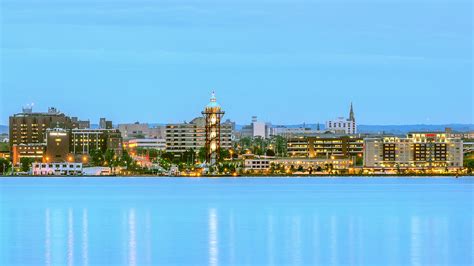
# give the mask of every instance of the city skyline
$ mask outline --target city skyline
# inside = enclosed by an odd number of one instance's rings
[[[10,114],[19,112],[24,105],[34,102],[38,111],[53,105],[66,113],[93,121],[106,117],[118,123],[138,121],[166,123],[191,120],[201,112],[210,92],[215,89],[228,118],[240,124],[247,124],[253,115],[275,124],[316,123],[346,115],[349,105],[353,101],[359,124],[420,124],[473,123],[471,1],[381,1],[374,3],[367,1],[281,1],[274,3],[259,1],[234,1],[223,3],[211,1],[178,1],[157,3],[150,1],[110,1],[102,0],[57,2],[48,0],[37,3],[31,0],[4,0],[2,4],[1,76],[0,83],[0,124],[5,125]]]

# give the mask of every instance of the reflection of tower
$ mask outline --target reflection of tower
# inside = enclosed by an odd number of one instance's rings
[[[218,161],[219,157],[220,145],[220,121],[224,114],[224,111],[222,111],[220,105],[216,101],[215,93],[213,92],[211,96],[210,102],[202,113],[205,117],[205,131],[206,141],[205,145],[206,153],[206,160],[210,165],[214,165]]]

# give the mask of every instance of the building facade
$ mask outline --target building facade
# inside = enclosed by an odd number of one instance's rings
[[[93,150],[100,150],[104,152],[109,149],[114,151],[118,155],[122,154],[123,147],[123,143],[121,134],[118,129],[72,129],[71,132],[71,146],[70,150],[73,154],[78,155],[88,155]]]
[[[174,153],[182,153],[191,149],[197,152],[202,148],[205,147],[206,140],[205,131],[205,120],[202,116],[194,119],[190,123],[168,124],[166,126],[165,137],[166,143],[166,151]],[[228,149],[232,148],[233,130],[233,123],[226,121],[220,125],[220,144],[221,148]]]
[[[55,175],[63,176],[78,175],[82,175],[83,168],[82,163],[33,163],[31,169],[31,174],[36,176]]]
[[[290,157],[301,158],[345,158],[362,157],[364,141],[359,137],[349,136],[319,137],[313,136],[315,137],[307,137],[289,138],[287,142],[287,152]]]
[[[68,130],[60,128],[56,128],[52,129],[46,129],[46,144],[45,157],[43,161],[47,162],[65,162],[69,161],[70,162],[74,160],[70,153],[70,135]]]
[[[450,138],[446,133],[436,132],[426,133],[428,132],[414,132],[408,134],[406,138],[394,137],[365,138],[364,143],[364,167],[368,168],[385,170],[408,169],[418,170],[421,169],[436,169],[440,170],[459,169],[463,167],[463,141],[459,138]]]
[[[357,126],[353,109],[353,107],[352,103],[351,103],[349,115],[349,118],[347,119],[340,117],[334,120],[330,120],[326,122],[326,130],[332,131],[336,133],[337,134],[357,134]]]
[[[150,127],[149,124],[136,122],[131,124],[119,124],[118,127],[122,135],[122,139],[142,138],[153,139],[165,139],[165,132],[166,128],[164,126],[160,126]]]
[[[136,150],[137,148],[146,149],[152,149],[161,151],[165,151],[166,149],[166,140],[164,139],[132,139],[127,141],[126,145],[124,144],[125,147],[130,150]]]
[[[26,154],[22,152],[29,149],[28,145],[33,146],[40,144],[44,146],[46,138],[46,130],[56,127],[68,129],[72,129],[72,122],[70,118],[53,107],[49,108],[47,112],[43,113],[39,112],[33,112],[31,107],[25,107],[22,112],[9,117],[9,139],[10,149],[12,153],[11,157],[16,161],[15,158],[22,157],[28,157],[30,151]],[[39,159],[38,154],[34,153],[33,159]],[[14,148],[14,146],[19,146],[24,145],[20,148]],[[19,151],[15,156],[13,153],[14,151]]]

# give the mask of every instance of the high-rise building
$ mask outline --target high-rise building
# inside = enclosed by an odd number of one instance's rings
[[[72,162],[73,158],[70,152],[70,137],[69,130],[64,129],[60,128],[55,128],[51,129],[46,129],[46,149],[45,156],[42,160],[48,163],[51,162],[68,162],[66,161]]]
[[[452,138],[444,132],[413,132],[408,134],[406,138],[394,137],[365,138],[364,143],[364,167],[376,169],[435,169],[460,169],[463,165],[463,141],[459,138]]]
[[[330,120],[326,122],[326,130],[333,131],[336,133],[347,134],[357,134],[357,126],[353,109],[353,106],[351,102],[349,116],[348,120],[343,117],[340,117],[334,120]]]
[[[40,161],[43,159],[39,152],[45,150],[46,142],[46,130],[56,127],[67,129],[72,129],[72,122],[70,118],[53,107],[49,108],[47,112],[33,112],[32,107],[25,107],[21,113],[15,114],[9,118],[9,130],[11,157],[16,165],[21,157],[28,157]]]

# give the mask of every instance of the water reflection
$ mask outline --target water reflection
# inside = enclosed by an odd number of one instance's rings
[[[89,243],[88,245],[89,239],[89,230],[88,225],[89,227],[88,217],[88,213],[87,209],[83,209],[82,212],[82,264],[85,266],[89,265]]]
[[[218,257],[219,253],[218,240],[218,221],[217,212],[215,208],[211,208],[209,211],[208,225],[209,229],[209,265],[213,266],[218,265],[219,262]]]
[[[411,218],[411,222],[410,226],[411,232],[410,251],[410,255],[411,265],[421,265],[420,258],[421,241],[420,237],[420,218],[416,216]]]
[[[51,266],[51,212],[49,208],[45,210],[45,265],[49,266],[50,264]]]
[[[278,190],[278,186],[262,186],[262,190],[246,187],[242,194],[222,193],[227,187],[214,190],[210,189],[215,184],[208,184],[208,195],[204,195],[201,190],[191,186],[185,193],[174,188],[152,187],[147,195],[147,187],[123,186],[101,188],[90,197],[73,191],[61,196],[48,197],[51,193],[35,195],[34,199],[41,199],[38,203],[32,199],[26,200],[3,190],[0,204],[0,243],[9,243],[0,249],[0,265],[160,265],[164,264],[181,265],[434,265],[470,265],[472,261],[472,213],[468,198],[471,194],[460,187],[448,196],[446,186],[430,196],[423,194],[423,199],[429,198],[434,204],[420,203],[420,191],[414,187],[401,193],[393,187],[385,193],[370,194],[370,189],[360,190],[348,189],[344,190],[353,201],[347,199],[336,192],[328,185],[318,187],[318,193],[311,191],[304,193],[305,186],[299,186],[297,190]]]
[[[72,266],[74,263],[74,231],[73,212],[71,208],[69,208],[68,213],[68,227],[67,246],[68,246],[67,251],[67,264],[68,266]]]
[[[129,261],[128,265],[132,266],[136,266],[137,264],[137,241],[136,226],[136,222],[135,209],[130,209],[128,215],[129,238],[128,242],[129,254]]]

